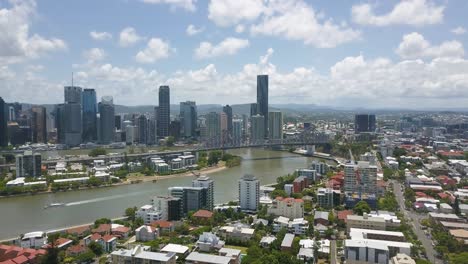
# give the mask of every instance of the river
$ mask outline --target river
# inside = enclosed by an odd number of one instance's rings
[[[190,186],[193,177],[182,177],[160,180],[155,183],[146,183],[94,189],[29,196],[15,197],[0,199],[0,239],[5,239],[15,237],[23,233],[34,231],[44,231],[93,222],[96,219],[104,217],[113,218],[121,216],[127,207],[144,205],[150,203],[150,197],[157,195],[167,195],[167,188],[173,186]],[[308,166],[314,158],[297,155],[292,153],[259,149],[237,149],[228,152],[240,156],[244,159],[240,166],[223,170],[209,175],[215,182],[214,193],[215,203],[220,203],[238,199],[238,181],[241,176],[248,173],[256,176],[260,181],[262,185],[274,183],[277,177],[293,172],[297,168],[302,168]],[[67,206],[43,210],[44,205],[54,202],[66,203]]]

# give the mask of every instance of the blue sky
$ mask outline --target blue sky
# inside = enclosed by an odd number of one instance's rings
[[[398,107],[419,108],[442,107],[462,107],[468,103],[468,64],[464,48],[468,36],[466,14],[468,2],[460,0],[450,1],[426,0],[374,1],[236,0],[146,0],[68,1],[0,0],[0,95],[7,101],[18,101],[34,103],[58,103],[63,101],[63,86],[71,83],[71,72],[75,72],[74,84],[97,89],[98,96],[111,95],[116,103],[129,105],[156,104],[158,86],[166,84],[171,86],[172,103],[194,99],[198,104],[215,103],[247,103],[255,100],[255,75],[270,74],[270,103],[299,103],[351,107]]]

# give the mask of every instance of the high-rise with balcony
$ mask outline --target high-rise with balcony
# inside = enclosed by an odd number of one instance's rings
[[[207,189],[207,210],[208,210],[212,211],[214,207],[214,181],[207,176],[203,175],[192,181],[192,187],[202,187]]]
[[[95,142],[97,139],[97,100],[96,93],[94,89],[84,89],[82,95],[82,115],[83,123],[82,136],[83,142]]]
[[[187,101],[185,102],[181,102],[180,105],[180,111],[181,131],[181,135],[186,138],[193,138],[196,136],[197,118],[197,112],[196,103],[193,101]]]
[[[115,122],[115,111],[113,102],[113,98],[110,96],[104,96],[99,104],[100,122],[100,142],[103,144],[108,144],[114,142]]]
[[[356,193],[363,194],[361,193],[372,194],[376,194],[377,190],[377,166],[373,165],[366,161],[358,161],[357,164],[353,163],[349,163],[345,165],[344,191],[348,193]]]
[[[158,137],[165,137],[169,136],[170,114],[170,90],[169,86],[160,86],[159,89],[159,96],[158,117]]]
[[[0,99],[0,147],[5,147],[8,145],[8,141],[7,120],[7,113],[6,109],[7,109],[5,102],[1,96]]]
[[[262,115],[264,118],[264,138],[268,138],[268,130],[269,126],[268,124],[269,120],[268,116],[269,112],[268,99],[268,89],[269,91],[268,82],[268,75],[258,75],[257,78],[257,110],[258,110],[257,114]]]
[[[63,106],[63,119],[60,121],[63,121],[63,126],[61,126],[64,130],[63,135],[64,139],[64,143],[69,146],[77,146],[81,143],[82,135],[82,88],[75,86],[65,86],[64,89],[64,99],[65,103]]]
[[[272,112],[269,112],[269,117],[268,115],[269,121],[269,139],[282,139],[283,137],[283,117],[282,112],[276,111]]]
[[[239,193],[240,209],[244,211],[256,211],[258,207],[259,203],[260,195],[260,183],[258,179],[254,176],[249,174],[245,174],[239,181],[238,192]]]
[[[42,106],[33,106],[31,109],[31,128],[33,133],[32,136],[32,141],[35,143],[47,143],[47,119],[46,108]]]
[[[264,134],[265,129],[264,124],[264,116],[260,115],[256,115],[251,117],[251,143],[254,144],[261,144],[264,142],[265,136],[264,138],[265,132]]]

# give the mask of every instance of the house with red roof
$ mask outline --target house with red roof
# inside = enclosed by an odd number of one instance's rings
[[[119,238],[119,239],[128,238],[129,235],[131,230],[129,227],[123,226],[117,226],[119,227],[112,228],[111,233],[113,235]]]
[[[149,225],[143,225],[141,226],[135,230],[136,240],[137,241],[143,241],[141,242],[151,241],[159,237],[159,229]]]
[[[151,226],[155,228],[159,229],[159,233],[173,232],[174,230],[174,225],[172,222],[164,220],[158,220],[150,223]]]
[[[91,231],[91,227],[89,226],[81,226],[77,227],[71,228],[66,231],[68,234],[75,235],[80,238],[87,236]]]
[[[70,246],[71,246],[73,242],[74,241],[66,238],[58,238],[55,242],[55,247],[59,249],[65,249]],[[45,249],[52,247],[53,246],[50,243],[45,245],[42,247]]]
[[[73,245],[69,247],[66,251],[67,255],[72,256],[76,256],[84,253],[88,250],[89,250],[86,246],[82,244],[77,244],[79,245]]]
[[[45,253],[47,252],[43,249],[36,250],[36,249],[17,247],[19,246],[0,245],[0,264],[10,264],[36,263],[39,256],[47,254]]]
[[[103,249],[107,252],[111,252],[115,249],[117,241],[117,237],[109,234],[102,236],[98,233],[94,233],[94,234],[88,236],[83,239],[84,243],[85,246],[89,246],[90,242],[95,242],[101,245]]]
[[[99,233],[100,235],[104,235],[112,233],[111,232],[111,224],[101,224],[96,228],[92,229],[92,233]]]

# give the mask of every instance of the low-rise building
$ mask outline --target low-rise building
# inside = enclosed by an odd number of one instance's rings
[[[449,233],[458,240],[464,242],[466,245],[465,241],[468,241],[468,230],[460,229],[452,229],[454,230],[449,230]]]
[[[293,184],[293,192],[295,193],[299,193],[303,191],[304,189],[308,187],[308,178],[304,176],[301,176],[294,179]]]
[[[141,226],[135,230],[136,240],[137,241],[145,242],[155,240],[159,235],[158,229],[153,227],[149,225],[143,225]]]
[[[371,229],[378,230],[385,230],[386,228],[386,223],[384,218],[382,217],[370,217],[366,214],[362,215],[364,216],[354,215],[348,215],[346,221],[347,228],[348,232],[349,232],[351,228]]]
[[[218,251],[219,256],[222,256],[231,258],[230,264],[239,264],[240,262],[241,250],[229,248],[224,247]]]
[[[285,228],[284,229],[288,230],[288,232],[293,233],[297,235],[304,235],[307,231],[309,229],[309,225],[308,221],[303,218],[296,218],[291,221],[287,218],[281,216],[276,218],[275,217],[273,224],[273,232],[278,233],[281,229]]]
[[[391,264],[416,264],[415,260],[411,258],[411,257],[406,254],[402,253],[399,253],[391,259]]]
[[[306,263],[313,263],[314,257],[314,253],[312,248],[300,248],[298,253],[297,255],[297,259],[302,260]]]
[[[302,199],[286,198],[280,197],[276,197],[270,207],[269,205],[268,211],[267,209],[268,214],[272,214],[278,216],[283,216],[291,219],[296,218],[302,218],[304,215],[304,202]]]
[[[234,226],[225,226],[220,228],[219,233],[219,234],[223,239],[228,240],[236,240],[244,242],[248,241],[252,238],[255,231],[255,229],[243,227],[242,224],[238,224]]]
[[[174,253],[178,256],[180,257],[184,257],[188,255],[189,251],[189,247],[177,244],[174,244],[170,243],[161,249],[161,252],[171,253],[170,252]]]
[[[170,264],[176,264],[176,253],[170,252],[165,253],[153,252],[149,251],[150,247],[144,247],[139,245],[131,249],[121,249],[114,251],[110,254],[112,263],[115,264],[142,263],[147,263]]]
[[[439,212],[442,213],[448,214],[453,213],[453,209],[449,204],[445,203],[441,203],[439,206]]]
[[[330,212],[320,211],[316,211],[314,215],[314,223],[315,225],[320,224],[326,226],[330,225],[329,224],[329,219],[328,221],[329,213]]]
[[[136,218],[142,218],[145,225],[146,224],[147,225],[155,221],[160,220],[163,218],[162,213],[161,211],[157,210],[151,205],[143,205],[135,214]]]
[[[454,214],[439,213],[431,212],[429,214],[429,218],[434,221],[438,221],[455,222],[463,222],[463,219]]]
[[[232,261],[231,257],[225,256],[219,256],[207,254],[200,253],[196,252],[192,252],[186,257],[185,262],[187,264],[229,264],[233,263],[230,261]]]
[[[206,252],[211,252],[212,250],[219,249],[223,247],[225,243],[221,240],[215,234],[208,232],[203,232],[205,233],[201,234],[196,244],[199,249],[199,251]]]
[[[20,240],[20,246],[24,248],[37,248],[35,249],[42,248],[47,242],[47,235],[46,233],[41,231],[36,231],[38,232],[33,232],[27,233],[21,236],[19,240]]]
[[[349,232],[349,236],[354,240],[366,239],[381,240],[389,241],[404,242],[406,241],[404,234],[401,232],[392,231],[376,230],[369,229],[351,228]]]
[[[400,242],[388,241],[365,239],[356,240],[352,239],[347,239],[344,244],[345,248],[345,256],[348,263],[377,263],[388,264],[391,257],[392,257],[399,253],[410,254],[412,243]]]
[[[290,251],[292,248],[293,241],[295,237],[295,235],[293,234],[287,233],[284,237],[281,244],[281,250],[288,251]]]
[[[264,248],[268,248],[276,239],[276,237],[274,236],[264,236],[260,241],[260,246]]]

